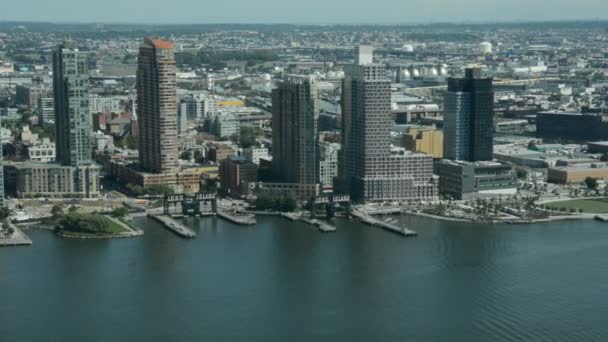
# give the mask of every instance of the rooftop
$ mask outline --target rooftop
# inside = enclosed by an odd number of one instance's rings
[[[173,43],[169,41],[158,38],[145,38],[143,43],[150,45],[155,48],[160,49],[173,49],[174,47]]]

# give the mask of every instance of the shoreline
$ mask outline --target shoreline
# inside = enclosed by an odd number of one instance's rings
[[[597,216],[602,214],[587,214],[568,216],[555,216],[542,219],[534,219],[530,220],[520,219],[493,220],[485,221],[478,221],[467,219],[458,218],[442,216],[419,212],[406,211],[401,214],[404,215],[409,215],[435,219],[441,221],[465,223],[480,224],[502,224],[500,223],[519,225],[542,223],[546,223],[562,221],[587,220],[593,220]]]

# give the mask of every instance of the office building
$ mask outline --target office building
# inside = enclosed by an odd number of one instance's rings
[[[319,109],[316,82],[314,78],[306,76],[289,75],[272,92],[272,137],[273,141],[272,152],[273,159],[272,164],[273,174],[277,181],[285,183],[314,184],[318,183],[317,132],[317,125]]]
[[[493,160],[493,129],[494,95],[492,85],[492,78],[483,78],[480,69],[466,69],[464,78],[448,78],[448,90],[445,96],[444,133],[444,158],[453,160],[472,161],[482,161]]]
[[[176,68],[174,56],[174,48],[171,42],[159,39],[145,38],[139,49],[137,76],[137,115],[139,143],[139,154],[140,166],[143,171],[151,173],[167,173],[176,172],[178,165],[177,122]]]
[[[433,175],[432,156],[405,151],[391,146],[390,130],[393,125],[391,114],[391,81],[386,76],[384,66],[376,64],[352,65],[343,81],[342,94],[342,151],[340,152],[339,181],[338,187],[341,192],[348,192],[354,201],[419,200],[432,201],[437,199],[437,182]]]
[[[435,164],[436,172],[439,177],[439,190],[442,195],[457,200],[476,198],[506,196],[515,195],[517,192],[517,179],[516,174],[510,165],[498,162],[490,162],[486,161],[476,162],[456,161],[444,159]]]

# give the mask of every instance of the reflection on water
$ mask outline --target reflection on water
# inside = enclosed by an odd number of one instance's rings
[[[321,234],[306,225],[276,218],[260,217],[256,227],[241,227],[212,218],[186,219],[199,235],[194,241],[181,239],[146,218],[136,221],[147,233],[140,239],[101,241],[62,240],[45,231],[29,231],[35,243],[32,247],[0,249],[0,335],[10,341],[33,340],[86,341],[127,340],[131,341],[172,340],[283,341],[287,340],[382,341],[608,341],[608,328],[603,322],[608,313],[608,257],[608,225],[591,221],[519,226],[477,225],[436,221],[413,217],[399,217],[401,223],[418,231],[419,237],[408,239],[353,221],[339,218],[336,234]]]

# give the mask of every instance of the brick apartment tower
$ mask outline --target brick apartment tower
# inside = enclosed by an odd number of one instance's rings
[[[139,50],[137,77],[137,115],[139,142],[139,158],[142,171],[153,173],[172,173],[177,171],[178,164],[177,121],[176,66],[174,56],[174,47],[171,42],[159,39],[145,38]]]

